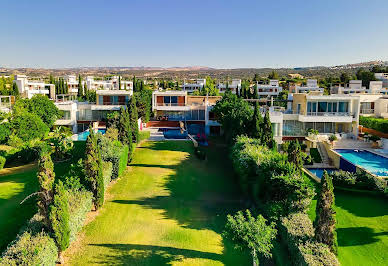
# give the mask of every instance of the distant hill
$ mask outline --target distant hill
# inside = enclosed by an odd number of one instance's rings
[[[330,76],[338,76],[343,72],[350,74],[354,74],[360,68],[370,68],[376,65],[387,65],[387,62],[377,60],[366,62],[326,67],[321,66],[286,68],[245,68],[223,69],[219,69],[203,66],[167,67],[148,67],[144,66],[136,67],[85,67],[63,68],[52,69],[38,68],[10,68],[0,67],[0,73],[4,75],[17,74],[25,74],[31,76],[47,76],[51,74],[55,76],[61,76],[69,74],[76,74],[96,76],[121,75],[125,78],[130,78],[134,76],[141,78],[153,78],[180,79],[199,78],[208,76],[219,79],[232,78],[251,78],[256,74],[262,76],[266,76],[274,70],[278,72],[281,77],[297,73],[309,78],[318,78]]]

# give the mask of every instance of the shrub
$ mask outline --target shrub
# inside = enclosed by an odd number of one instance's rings
[[[18,137],[24,141],[28,141],[34,139],[41,139],[45,137],[49,131],[49,128],[36,114],[26,112],[24,113],[15,114],[13,118],[10,123],[11,123],[11,129],[13,133]]]
[[[103,164],[103,171],[104,185],[105,190],[108,186],[111,180],[112,172],[112,164],[111,162],[107,162],[103,161],[102,166]]]
[[[149,130],[145,130],[143,131],[139,131],[139,142],[141,142],[142,141],[150,138],[150,132]]]
[[[337,140],[337,136],[333,134],[334,135],[330,135],[329,140],[330,141],[332,142]]]
[[[314,161],[313,163],[313,159],[311,155],[309,154],[304,153],[304,165],[313,165]]]
[[[8,123],[1,123],[0,126],[0,143],[3,144],[7,142],[9,137],[11,133],[10,126],[9,128],[10,124]]]
[[[6,158],[2,156],[0,156],[0,170],[3,169],[6,162]]]
[[[69,221],[70,235],[70,242],[75,241],[77,233],[81,230],[84,224],[86,217],[87,213],[92,209],[93,203],[93,195],[91,192],[83,190],[70,190],[69,193],[69,209],[70,217]]]
[[[103,135],[107,138],[113,141],[116,140],[118,140],[119,135],[118,130],[116,127],[109,127],[108,129],[107,127],[106,133]]]
[[[330,173],[331,178],[333,179],[333,183],[335,186],[339,186],[358,189],[362,189],[376,191],[380,193],[384,193],[387,188],[387,181],[379,178],[374,177],[373,175],[369,174],[364,171],[359,170],[355,173],[340,170]]]
[[[373,129],[379,131],[383,133],[388,133],[388,120],[382,118],[368,117],[360,116],[359,121],[360,125],[361,125],[367,128]]]
[[[58,250],[54,240],[44,231],[43,221],[43,217],[37,214],[35,214],[21,230],[14,241],[10,243],[0,259],[0,265],[55,265],[57,260]]]
[[[16,148],[20,147],[24,145],[24,141],[15,134],[11,134],[8,139],[8,145]]]
[[[119,177],[123,172],[126,168],[128,161],[128,153],[129,149],[128,145],[123,145],[118,141],[114,141],[104,136],[99,136],[99,145],[101,152],[102,160],[106,162],[112,162],[112,170],[111,179],[115,179]]]
[[[369,141],[370,140],[374,142],[379,141],[377,140],[381,140],[381,138],[377,136],[373,135],[369,137]]]
[[[335,185],[347,187],[355,185],[356,181],[356,175],[353,173],[341,170],[337,171],[334,171],[329,174],[331,177],[333,181],[334,186]]]
[[[312,158],[315,163],[322,163],[322,160],[319,152],[317,148],[310,148],[310,154]]]
[[[314,239],[314,229],[312,223],[307,214],[303,213],[293,213],[288,216],[281,218],[279,231],[281,234],[282,240],[285,242],[291,256],[292,261],[294,265],[340,265],[334,254],[330,252],[329,248],[325,245],[317,242]]]
[[[70,217],[69,210],[69,203],[68,193],[65,188],[62,182],[61,181],[56,185],[54,198],[53,203],[50,207],[50,212],[49,217],[52,231],[59,250],[63,251],[69,246],[70,242],[70,230],[69,221]]]
[[[0,265],[56,265],[57,255],[58,251],[53,239],[49,237],[47,233],[43,232],[38,233],[34,235],[28,232],[25,232],[20,235],[9,245],[7,249],[3,254],[0,260]]]

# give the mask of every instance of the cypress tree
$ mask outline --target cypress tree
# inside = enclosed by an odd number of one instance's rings
[[[138,141],[139,136],[138,123],[138,113],[136,105],[136,97],[132,96],[130,101],[129,112],[130,120],[132,135],[132,142],[137,143]]]
[[[80,74],[79,73],[78,82],[78,91],[77,96],[79,97],[83,97],[84,95],[82,83],[82,78]]]
[[[38,171],[37,176],[39,184],[39,198],[37,203],[39,212],[43,217],[45,225],[50,228],[49,213],[49,207],[53,199],[53,189],[55,178],[54,165],[51,158],[50,151],[49,147],[45,146],[41,149],[38,165]]]
[[[85,169],[85,177],[89,184],[90,189],[94,196],[94,203],[96,210],[103,205],[104,201],[104,183],[102,171],[102,163],[101,154],[99,149],[97,137],[92,128],[93,127],[89,127],[90,133],[87,139],[86,144]]]
[[[261,140],[262,144],[267,146],[270,148],[272,148],[273,144],[273,138],[272,125],[270,119],[268,110],[266,110],[263,123],[263,132],[261,138]]]
[[[136,78],[137,77],[133,76],[133,91],[136,92],[137,92],[137,89]]]
[[[255,84],[254,89],[253,95],[253,99],[258,99],[258,93],[257,84]]]
[[[321,180],[321,189],[318,197],[316,209],[316,217],[314,225],[315,227],[315,236],[318,241],[328,245],[332,252],[337,253],[337,239],[335,225],[336,221],[335,216],[334,204],[335,200],[333,189],[332,179],[325,170]]]
[[[87,86],[87,85],[85,82],[83,90],[84,92],[85,99],[88,101],[90,100],[89,97],[89,92]]]
[[[68,94],[68,90],[69,92],[68,88],[68,84],[66,81],[65,86],[64,93],[67,94]]]
[[[251,131],[252,129],[251,136],[255,138],[261,139],[263,130],[263,125],[264,121],[260,111],[259,103],[257,102],[255,102],[255,106],[254,111],[252,122]]]
[[[16,83],[14,82],[13,81],[12,87],[12,91],[11,95],[16,96],[16,97],[19,96],[19,89]]]
[[[121,90],[121,76],[119,76],[119,80],[118,83],[119,81],[118,86],[119,90]]]
[[[120,116],[118,126],[119,135],[119,139],[124,145],[128,145],[129,148],[128,161],[129,162],[131,158],[133,149],[132,140],[132,132],[129,114],[127,109],[122,107],[120,111]]]
[[[287,154],[288,152],[288,161],[293,163],[298,167],[296,168],[301,169],[303,165],[303,160],[301,148],[298,141],[294,140],[293,140],[288,147]]]
[[[70,230],[69,221],[70,217],[69,210],[69,206],[68,201],[69,203],[68,193],[61,180],[55,187],[55,193],[53,202],[50,207],[50,220],[51,226],[55,240],[59,250],[59,257],[61,257],[61,252],[68,248],[70,243]]]

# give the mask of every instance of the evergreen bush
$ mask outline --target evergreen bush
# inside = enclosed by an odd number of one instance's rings
[[[82,228],[84,224],[86,217],[87,213],[92,209],[93,203],[93,195],[91,192],[83,190],[69,190],[69,209],[70,217],[69,221],[70,235],[70,242],[73,242],[76,238],[77,234]]]

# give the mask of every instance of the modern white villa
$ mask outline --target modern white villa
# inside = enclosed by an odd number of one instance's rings
[[[34,80],[29,80],[27,76],[25,75],[15,75],[14,83],[18,86],[19,92],[22,97],[29,98],[29,99],[33,97],[34,95],[39,94],[47,95],[50,99],[55,99],[55,85],[53,84],[47,84],[42,81]]]
[[[277,96],[282,91],[282,87],[279,85],[279,81],[277,80],[271,79],[268,84],[262,84],[258,82],[256,83],[258,96],[260,98],[272,96]]]
[[[235,94],[236,93],[241,89],[241,79],[232,79],[231,82],[229,82],[227,81],[222,83],[218,83],[217,87],[221,93],[225,92],[227,89],[231,91],[231,92]]]
[[[290,92],[293,93],[304,93],[315,92],[319,92],[323,93],[324,91],[324,89],[319,87],[316,79],[307,79],[306,84],[307,85],[294,85],[290,86]]]
[[[184,82],[182,86],[183,91],[193,92],[194,90],[198,90],[203,88],[206,84],[206,79],[193,79],[191,80],[184,80]]]

